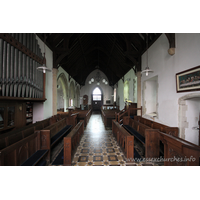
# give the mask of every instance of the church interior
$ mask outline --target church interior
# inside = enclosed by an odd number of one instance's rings
[[[199,197],[200,135],[200,60],[199,7],[194,1],[187,3],[176,1],[159,2],[155,1],[78,1],[39,1],[29,2],[21,0],[1,2],[0,61],[0,178],[1,198],[6,199],[56,199],[61,198],[86,199],[172,199],[195,199]]]
[[[200,166],[200,100],[200,77],[199,54],[200,35],[189,33],[43,33],[0,33],[0,148],[0,166],[7,166],[155,166]]]

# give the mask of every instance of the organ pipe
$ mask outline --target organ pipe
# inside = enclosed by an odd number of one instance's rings
[[[43,98],[43,73],[37,70],[37,67],[41,65],[43,60],[42,53],[37,40],[35,34],[25,33],[18,33],[4,34],[0,33],[0,96],[20,97],[35,98]]]

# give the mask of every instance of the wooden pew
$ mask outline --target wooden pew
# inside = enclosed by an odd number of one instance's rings
[[[178,137],[179,133],[179,131],[178,127],[170,127],[166,125],[164,125],[160,123],[147,119],[144,118],[140,116],[134,116],[134,120],[146,125],[147,126],[151,127],[153,129],[158,129],[160,131],[176,137]]]
[[[82,119],[71,132],[65,137],[64,138],[64,153],[63,151],[64,156],[63,165],[66,166],[70,166],[71,164],[72,158],[77,146],[79,143],[82,136],[84,132],[84,122]]]
[[[50,160],[50,138],[47,133],[41,137],[41,136],[40,132],[36,131],[34,133],[27,137],[5,148],[0,151],[0,165],[3,166],[16,166],[23,165],[25,166],[36,165],[41,161],[45,161],[47,162],[42,162],[43,165],[49,164]]]
[[[159,132],[160,134],[160,140],[163,142],[164,146],[164,165],[167,166],[200,166],[200,146],[198,146],[183,139],[170,135],[166,133]]]
[[[92,109],[88,110],[80,110],[78,111],[77,122],[81,122],[79,121],[84,120],[84,127],[86,127],[88,123],[92,113]],[[73,114],[77,112],[76,110],[72,112]]]
[[[142,105],[141,108],[137,108],[131,107],[125,110],[126,109],[124,109],[117,114],[116,115],[116,116],[118,123],[122,124],[123,122],[123,117],[128,116],[130,117],[128,118],[134,118],[135,115],[137,115],[137,110],[141,110],[141,116],[142,114]]]
[[[137,151],[134,148],[134,136],[129,133],[121,126],[120,125],[116,120],[112,120],[112,131],[114,135],[117,140],[118,143],[122,149],[127,159],[127,161],[133,161],[134,157],[135,159],[134,154],[135,152],[133,151]]]
[[[61,139],[71,130],[72,126],[73,125],[69,125],[67,124],[67,120],[68,119],[64,118],[63,119],[49,126],[44,128],[45,129],[40,130],[40,133],[42,136],[48,134],[50,137],[50,144],[51,148]]]
[[[72,125],[72,129],[73,128],[76,126],[78,119],[78,114],[80,113],[76,112],[75,113],[63,112],[58,112],[58,116],[60,116],[60,118],[67,118],[67,124]]]
[[[112,120],[115,119],[115,115],[116,111],[119,111],[115,109],[111,110],[104,110],[102,107],[101,112],[102,120],[106,128],[107,127],[112,127]]]
[[[14,143],[17,142],[22,139],[34,133],[34,131],[43,129],[44,128],[62,119],[64,117],[62,116],[55,115],[51,117],[40,121],[37,121],[36,123],[14,130],[1,135],[0,136],[0,149],[1,149],[5,148]]]
[[[123,128],[125,129],[131,134],[140,142],[144,145],[145,149],[145,158],[147,159],[154,158],[159,158],[160,156],[160,141],[159,132],[157,129],[153,129],[139,122],[134,120],[129,117],[124,117],[123,120]]]

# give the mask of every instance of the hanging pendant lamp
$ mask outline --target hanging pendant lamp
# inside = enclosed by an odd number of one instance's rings
[[[144,70],[140,73],[145,73],[147,77],[149,74],[149,73],[153,73],[154,71],[149,68],[148,65],[148,33],[147,35],[147,54],[146,52],[147,56],[147,68],[146,66],[145,70]]]

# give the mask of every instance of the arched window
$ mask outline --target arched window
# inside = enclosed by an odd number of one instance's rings
[[[93,100],[97,101],[101,101],[101,91],[97,86],[93,91]]]
[[[129,81],[126,81],[124,84],[124,102],[128,100],[129,100]]]
[[[116,88],[114,88],[114,102],[116,102]]]

